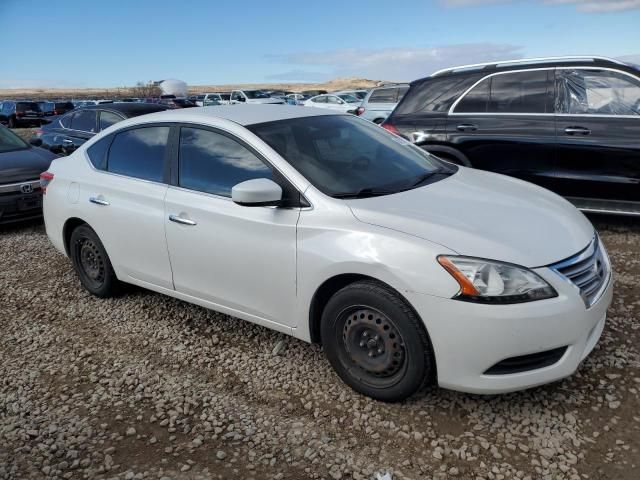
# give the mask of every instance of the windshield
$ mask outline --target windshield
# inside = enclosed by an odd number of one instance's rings
[[[269,95],[259,90],[244,90],[245,95],[250,99],[265,98],[270,98]]]
[[[424,185],[430,176],[435,180],[456,171],[456,167],[440,161],[404,139],[394,136],[378,126],[353,116],[341,115],[326,115],[289,119],[253,125],[247,127],[274,149],[317,188],[327,195],[338,197],[361,197],[394,193]]]
[[[359,103],[362,101],[355,96],[351,94],[341,94],[339,95],[338,95],[341,99],[348,103]]]
[[[7,128],[0,126],[0,153],[2,153],[19,150],[24,150],[29,148],[29,145],[26,143],[19,137]]]

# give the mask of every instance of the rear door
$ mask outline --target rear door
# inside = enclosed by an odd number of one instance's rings
[[[163,125],[153,125],[122,130],[97,142],[88,149],[87,153],[95,169],[83,180],[79,202],[87,202],[89,208],[83,209],[88,222],[101,238],[119,276],[123,280],[133,280],[171,289],[173,285],[164,229],[164,201],[169,173],[168,164],[167,142],[171,126]]]
[[[620,201],[640,201],[640,78],[625,72],[603,68],[559,68],[557,77],[558,99],[557,131],[558,145],[558,189],[562,196]]]
[[[553,106],[554,90],[554,69],[538,69],[532,70],[494,73],[479,81],[453,105],[449,114],[446,127],[449,144],[463,153],[474,168],[496,172],[524,179],[552,189],[554,188],[555,148],[555,123]]]
[[[93,109],[79,110],[73,114],[67,127],[59,139],[62,152],[67,155],[72,153],[80,146],[95,135],[97,128],[97,110]]]

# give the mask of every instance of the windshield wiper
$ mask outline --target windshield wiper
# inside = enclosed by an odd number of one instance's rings
[[[441,168],[435,170],[421,175],[417,177],[416,181],[412,184],[412,188],[418,186],[422,184],[432,177],[437,174],[443,173],[443,169],[439,169]]]
[[[390,194],[397,193],[397,190],[387,190],[367,187],[359,190],[355,192],[348,192],[338,193],[331,195],[334,198],[344,199],[357,198],[364,198],[378,196],[386,195]]]

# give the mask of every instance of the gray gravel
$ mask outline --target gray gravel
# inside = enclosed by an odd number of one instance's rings
[[[432,389],[402,404],[388,405],[360,396],[340,382],[323,357],[321,349],[260,327],[166,297],[134,288],[119,299],[99,300],[82,290],[66,258],[54,251],[39,224],[2,229],[0,236],[0,479],[45,478],[195,479],[200,478],[283,479],[295,478],[371,479],[378,473],[391,473],[393,478],[528,479],[640,479],[640,358],[638,354],[640,298],[640,221],[593,217],[610,251],[617,274],[617,290],[602,341],[577,373],[565,381],[520,393],[488,398]]]

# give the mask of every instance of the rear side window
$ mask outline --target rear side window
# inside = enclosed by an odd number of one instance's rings
[[[87,149],[87,155],[90,161],[95,168],[99,170],[105,170],[106,166],[107,158],[107,153],[112,140],[113,140],[113,136],[111,135],[101,139],[92,145]]]
[[[82,131],[87,132],[95,132],[96,126],[96,110],[82,110],[75,113],[71,120],[70,128],[74,130]]]
[[[510,73],[495,75],[483,80],[464,96],[455,109],[455,113],[510,113],[535,114],[547,112],[547,107],[551,105],[550,96],[553,84],[549,78],[552,73],[549,69],[548,70],[532,71]]]
[[[323,96],[319,97],[317,97],[312,100],[315,103],[327,103],[327,97]]]
[[[109,111],[101,111],[99,119],[100,125],[100,131],[101,131],[118,122],[122,121],[123,119],[121,116]]]
[[[487,107],[489,100],[490,87],[491,83],[491,77],[482,81],[464,96],[454,109],[455,113],[483,113],[487,112]]]
[[[170,127],[160,126],[138,128],[124,131],[116,134],[109,150],[107,165],[107,171],[149,181],[162,182],[164,178],[165,154]]]
[[[224,135],[212,131],[195,128],[183,127],[180,133],[179,158],[179,186],[189,189],[227,197],[231,197],[231,190],[234,185],[247,180],[259,178],[273,178],[273,173],[271,167],[267,165],[252,152],[238,142]]]

